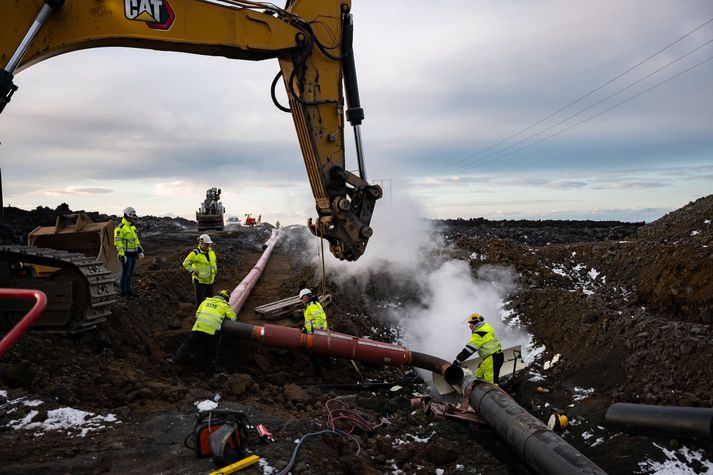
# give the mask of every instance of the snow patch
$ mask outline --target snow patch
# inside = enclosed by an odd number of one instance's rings
[[[18,421],[11,421],[10,426],[15,429],[38,430],[40,431],[34,435],[42,435],[45,431],[62,430],[67,430],[68,435],[73,431],[79,431],[79,436],[85,437],[88,432],[102,429],[106,427],[105,423],[119,422],[114,414],[109,414],[105,416],[97,415],[93,413],[79,410],[67,407],[57,409],[48,411],[46,420],[42,422],[30,422],[38,412],[33,410],[24,418]]]
[[[677,450],[669,450],[662,446],[654,443],[657,448],[661,449],[666,459],[662,462],[648,459],[638,463],[640,469],[645,472],[660,475],[682,475],[705,474],[713,473],[713,461],[706,460],[703,449],[694,451],[684,446]]]
[[[194,402],[194,404],[198,409],[200,411],[209,411],[214,409],[217,408],[218,404],[217,402],[210,400],[201,400],[203,401],[198,401]]]
[[[584,388],[576,387],[575,386],[574,391],[573,401],[579,401],[585,399],[589,397],[594,393],[595,389],[593,388],[586,389]]]

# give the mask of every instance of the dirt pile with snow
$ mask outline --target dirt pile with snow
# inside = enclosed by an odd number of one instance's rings
[[[200,354],[179,367],[165,362],[189,333],[194,320],[193,288],[181,262],[194,245],[198,232],[189,223],[139,219],[147,258],[139,263],[134,287],[140,296],[115,303],[112,316],[99,330],[77,335],[27,334],[0,361],[0,440],[0,474],[93,473],[205,473],[214,468],[209,459],[199,459],[183,444],[199,409],[215,406],[243,411],[253,423],[265,423],[276,439],[271,445],[249,436],[246,446],[264,459],[244,473],[275,473],[287,465],[300,437],[324,429],[335,408],[344,409],[346,428],[357,419],[351,437],[315,436],[304,443],[291,470],[295,473],[530,473],[501,440],[489,433],[475,433],[459,422],[431,419],[411,407],[411,397],[431,391],[414,371],[340,361],[318,381],[314,378],[308,357],[304,353],[268,348],[223,335],[220,364],[226,374],[207,379],[201,375]],[[713,358],[711,336],[711,253],[713,197],[703,198],[644,227],[636,223],[560,223],[556,227],[524,222],[511,226],[479,222],[443,228],[446,245],[430,258],[465,263],[473,274],[494,267],[511,269],[516,279],[502,311],[502,319],[531,333],[531,364],[508,387],[518,403],[545,421],[552,406],[565,409],[572,423],[561,437],[609,473],[641,473],[685,452],[701,459],[689,465],[701,471],[713,464],[711,445],[689,440],[629,436],[604,427],[604,412],[611,403],[620,401],[713,407],[713,365],[701,364]],[[398,338],[399,331],[375,317],[398,298],[401,303],[418,300],[422,284],[374,269],[365,282],[329,275],[325,284],[334,301],[327,309],[331,329],[383,341]],[[321,273],[304,254],[311,237],[304,227],[288,227],[238,320],[262,324],[256,306],[297,294],[301,287],[321,288]],[[218,288],[234,288],[256,263],[272,226],[266,225],[211,234],[219,257]],[[299,327],[300,321],[289,317],[271,323]],[[494,231],[508,229],[506,237]]]

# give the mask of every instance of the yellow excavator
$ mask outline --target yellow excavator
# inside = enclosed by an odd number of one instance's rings
[[[56,55],[82,49],[109,46],[130,47],[190,53],[256,61],[277,58],[280,69],[272,82],[271,95],[277,108],[292,115],[318,214],[316,221],[309,220],[308,226],[315,235],[327,240],[333,255],[342,260],[356,260],[363,254],[372,232],[370,223],[376,200],[382,197],[381,186],[368,184],[363,155],[361,129],[364,113],[360,103],[352,44],[353,28],[350,0],[287,0],[284,8],[265,2],[241,0],[0,0],[0,65],[5,65],[0,72],[0,113],[18,89],[14,75],[24,68]],[[354,128],[358,174],[345,168],[344,117]],[[275,93],[281,79],[286,90],[289,104],[280,104]],[[1,259],[21,263],[21,251],[5,251]],[[74,285],[87,287],[80,278]]]

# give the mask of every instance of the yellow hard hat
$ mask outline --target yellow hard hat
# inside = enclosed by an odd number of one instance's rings
[[[553,409],[549,417],[547,425],[550,430],[557,431],[563,430],[567,428],[569,423],[568,417],[562,412],[558,412],[561,410]]]
[[[229,301],[230,297],[230,292],[226,290],[220,290],[217,295],[218,296],[223,298],[224,300]]]
[[[481,314],[476,313],[472,313],[467,319],[467,323],[471,324],[472,323],[477,323],[484,320],[484,319]]]

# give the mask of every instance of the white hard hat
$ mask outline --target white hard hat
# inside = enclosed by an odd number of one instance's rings
[[[203,243],[212,244],[212,241],[209,235],[207,234],[203,234],[199,236],[198,241]]]
[[[312,293],[310,289],[304,288],[306,289],[302,289],[299,293],[299,297],[300,299],[306,295],[311,295]]]
[[[123,211],[124,215],[125,215],[132,218],[136,218],[137,216],[135,209],[132,207],[126,207]]]

